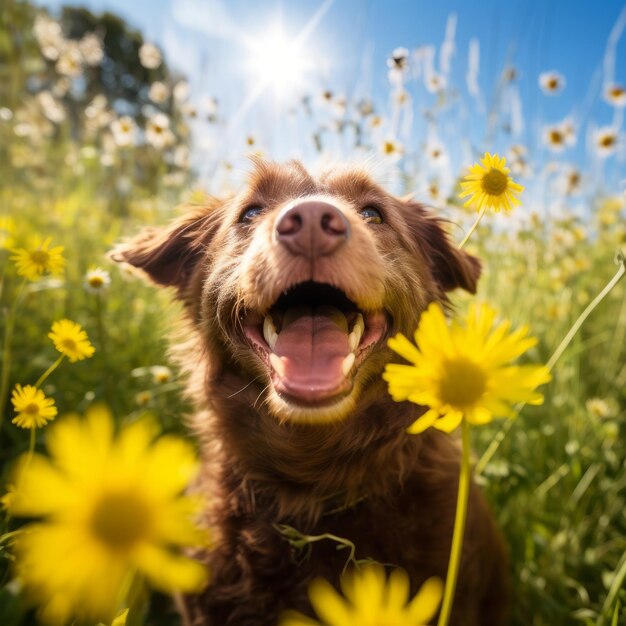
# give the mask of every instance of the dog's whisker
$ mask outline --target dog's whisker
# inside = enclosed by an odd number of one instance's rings
[[[249,387],[254,383],[263,377],[262,376],[261,374],[253,379],[243,387],[237,391],[226,397],[230,399],[242,392]]]
[[[258,402],[262,397],[271,387],[271,383],[270,383],[264,387],[259,394],[255,400],[253,404],[253,407],[257,407]]]

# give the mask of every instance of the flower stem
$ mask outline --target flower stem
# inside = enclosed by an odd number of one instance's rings
[[[589,304],[579,316],[552,355],[546,365],[548,372],[552,370],[584,322],[592,312],[623,277],[626,273],[626,256],[619,252],[616,259],[619,264],[619,268],[615,274],[602,290]],[[493,439],[487,449],[476,464],[475,473],[477,475],[481,474],[496,452],[507,434],[512,427],[517,417],[527,403],[521,403],[516,407],[512,416],[504,422],[500,430]]]
[[[36,427],[31,427],[30,432],[29,447],[24,464],[19,466],[19,473],[15,490],[15,494],[17,494],[21,491],[23,480],[32,461],[34,454],[36,439]],[[10,507],[8,510],[10,516]]]
[[[13,301],[7,313],[2,352],[2,367],[0,375],[0,431],[4,422],[5,408],[8,396],[9,386],[9,378],[11,362],[11,346],[16,315],[17,309],[21,299],[26,281],[25,278],[18,287]]]
[[[447,626],[449,621],[453,604],[462,551],[463,541],[467,511],[468,499],[471,476],[470,443],[470,426],[464,418],[462,422],[462,454],[454,525],[451,550],[447,573],[442,606],[437,626]]]
[[[43,384],[43,382],[47,379],[63,360],[65,356],[63,353],[57,359],[40,377],[37,381],[33,387],[38,388]]]
[[[26,471],[32,460],[34,453],[36,437],[36,427],[31,427],[30,432],[29,447],[25,463],[23,467],[22,472]]]
[[[483,206],[480,211],[475,221],[470,229],[461,242],[457,248],[462,249],[478,226],[486,210],[486,206]]]

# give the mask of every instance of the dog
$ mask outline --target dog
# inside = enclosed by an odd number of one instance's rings
[[[332,167],[315,178],[297,160],[281,164],[257,159],[244,190],[228,200],[211,199],[205,206],[194,207],[162,229],[148,229],[116,249],[112,257],[140,269],[159,285],[171,287],[184,306],[184,328],[174,347],[197,410],[189,420],[202,445],[203,469],[198,489],[209,498],[204,521],[213,531],[214,547],[198,556],[212,570],[210,587],[185,601],[186,620],[193,625],[275,626],[286,608],[312,615],[306,589],[310,581],[319,575],[337,586],[348,556],[332,539],[320,540],[301,550],[285,530],[309,536],[333,535],[354,543],[357,559],[370,559],[407,570],[414,594],[428,576],[446,576],[454,520],[460,456],[457,444],[447,435],[431,428],[417,437],[405,431],[427,408],[391,400],[381,376],[385,364],[395,358],[385,341],[398,331],[411,336],[429,302],[448,304],[447,292],[459,288],[475,294],[480,261],[450,243],[442,220],[413,200],[395,197],[376,184],[366,169],[352,166]],[[499,626],[507,622],[508,566],[502,540],[479,488],[472,484],[459,578],[450,623],[459,626]]]

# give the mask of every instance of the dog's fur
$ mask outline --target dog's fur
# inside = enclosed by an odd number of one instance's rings
[[[459,471],[459,450],[447,434],[431,429],[419,436],[406,435],[406,429],[425,409],[411,403],[393,403],[380,376],[386,362],[394,359],[385,338],[399,331],[410,337],[427,305],[434,300],[447,304],[446,292],[458,287],[474,293],[481,266],[476,259],[449,243],[441,221],[416,203],[389,195],[358,167],[332,168],[315,179],[297,161],[279,165],[259,160],[244,191],[227,201],[212,200],[206,206],[193,208],[162,230],[149,230],[117,249],[112,256],[142,269],[158,284],[174,287],[185,306],[186,340],[177,342],[176,353],[189,378],[189,392],[199,407],[191,422],[202,443],[204,468],[200,487],[210,500],[205,521],[213,528],[214,550],[201,556],[211,569],[212,583],[202,594],[187,599],[186,608],[192,624],[273,626],[288,607],[311,615],[306,586],[317,575],[337,584],[348,555],[331,540],[317,541],[306,550],[297,550],[276,527],[285,524],[307,535],[333,534],[355,543],[357,557],[404,568],[410,576],[413,594],[428,576],[445,577],[449,557]],[[250,337],[283,293],[303,281],[325,282],[341,290],[362,312],[383,311],[388,323],[383,336],[361,354],[348,378],[351,390],[320,405],[299,402],[277,390],[267,355]],[[506,623],[508,576],[502,541],[478,488],[472,486],[460,573],[451,624],[495,626]],[[314,199],[332,203],[346,218],[352,235],[338,250],[312,260],[294,254],[275,237],[276,220],[287,206]],[[367,223],[360,213],[365,206],[378,207],[384,223]],[[260,207],[252,215],[244,215],[249,206]]]

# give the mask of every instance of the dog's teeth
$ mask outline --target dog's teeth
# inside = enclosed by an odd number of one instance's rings
[[[281,357],[274,353],[271,353],[269,359],[270,357],[270,362],[273,368],[279,376],[284,377],[285,371],[285,367]]]
[[[358,346],[359,345],[364,332],[364,322],[362,314],[358,313],[353,326],[352,331],[349,336],[350,347],[352,351],[355,351]]]
[[[329,305],[323,305],[315,307],[315,314],[324,316],[329,318],[346,333],[348,332],[348,324],[345,316],[343,312],[339,309],[333,306]]]
[[[359,342],[365,330],[365,327],[363,315],[360,313],[358,313],[355,319],[353,327],[353,331],[356,331],[358,334]]]
[[[273,350],[277,340],[278,335],[274,324],[271,316],[267,315],[264,320],[263,329],[263,334],[266,341],[270,348]]]
[[[342,364],[342,372],[344,376],[348,376],[354,364],[355,360],[355,353],[350,353],[344,360]]]
[[[355,352],[358,346],[359,342],[359,338],[356,331],[352,331],[348,336],[350,351]]]

